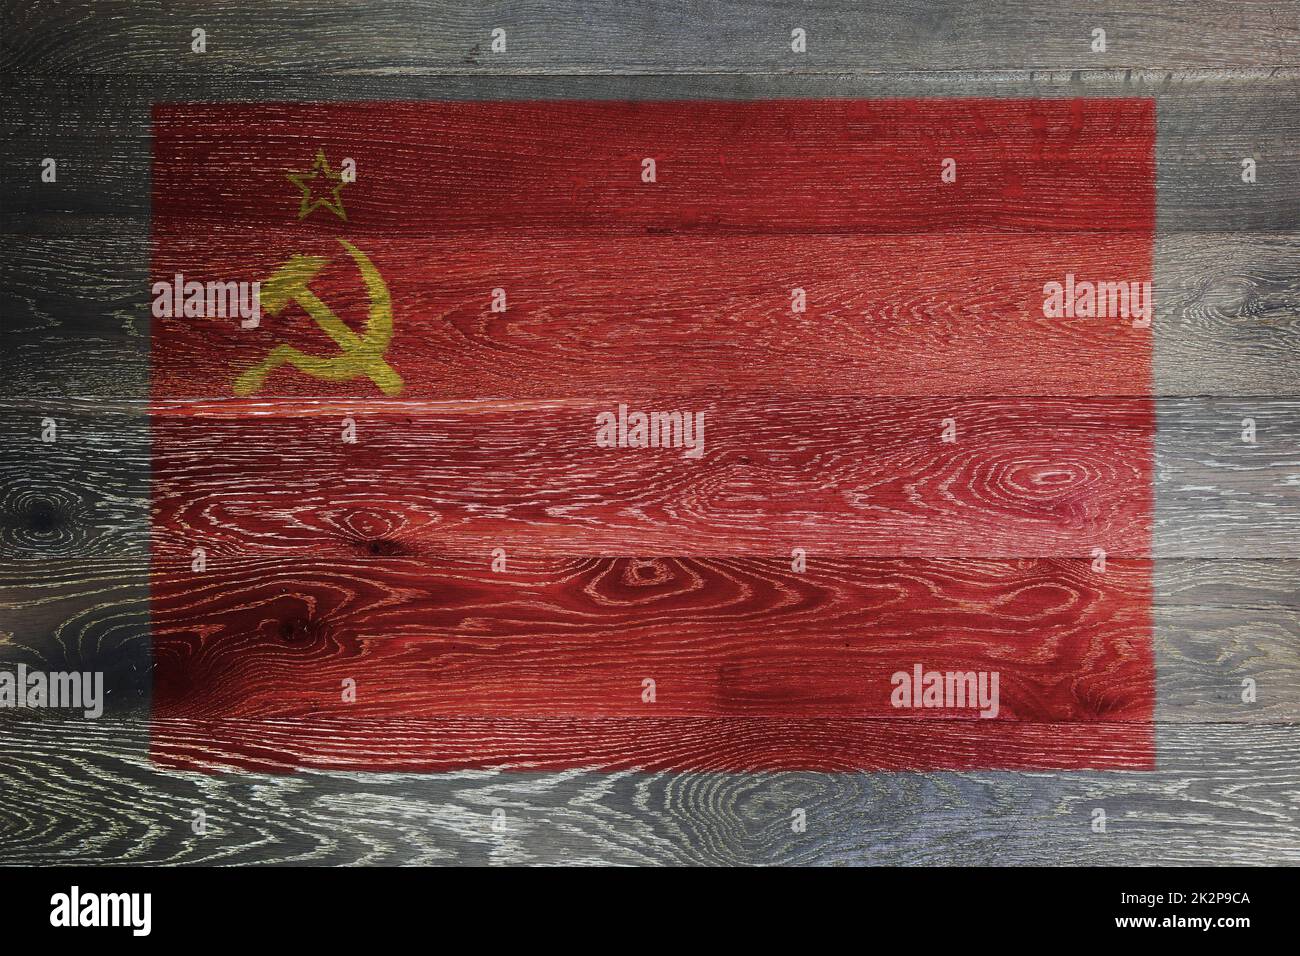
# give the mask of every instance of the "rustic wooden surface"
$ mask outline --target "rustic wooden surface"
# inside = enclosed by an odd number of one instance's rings
[[[273,5],[245,3],[4,3],[0,63],[8,93],[0,102],[0,309],[5,331],[0,413],[0,660],[105,670],[109,713],[98,722],[0,713],[0,862],[9,863],[963,863],[1300,863],[1300,235],[1300,13],[1275,2],[1095,4],[1084,10],[1012,0],[990,5],[826,2],[798,6],[721,0],[701,4],[504,2],[483,8],[427,1]],[[153,664],[150,629],[149,214],[150,106],[153,101],[853,98],[857,97],[1152,97],[1156,103],[1155,523],[1147,562],[1153,582],[1156,685],[1155,770],[785,773],[455,771],[440,774],[167,770],[151,759],[148,722]],[[475,556],[334,541],[334,554],[246,555],[221,578],[233,585],[365,600],[382,567],[407,576],[414,593]],[[256,753],[275,728],[227,727],[230,744]],[[1051,397],[1004,384],[981,397],[1007,405]],[[205,737],[203,725],[178,718],[166,736],[174,748]],[[696,558],[755,575],[763,559],[710,556]],[[47,154],[60,158],[60,183],[40,185],[36,165]],[[209,54],[188,53],[192,27],[209,31]],[[59,443],[36,441],[43,417],[60,422]],[[1259,183],[1240,183],[1241,158],[1259,161]],[[808,30],[808,54],[790,53],[790,29]],[[489,32],[506,28],[509,53],[491,54]],[[1106,28],[1108,52],[1089,51],[1091,29]],[[209,814],[208,836],[189,831],[196,808]],[[1242,679],[1258,681],[1258,703],[1241,703]],[[1109,833],[1090,832],[1094,808],[1107,810]],[[808,832],[791,832],[792,809],[808,810]],[[1245,417],[1257,421],[1257,444],[1239,440]],[[591,386],[591,369],[573,368],[575,390]],[[852,222],[821,228],[850,243]],[[492,810],[506,810],[506,831],[492,831]],[[833,602],[831,583],[804,582]],[[725,634],[729,609],[712,610]]]
[[[0,807],[8,863],[415,863],[938,864],[1297,864],[1295,781],[1300,772],[1293,724],[1158,726],[1161,768],[1137,772],[866,774],[497,773],[482,771],[432,775],[302,772],[294,775],[161,772],[149,761],[146,724],[44,721],[0,724],[5,798]],[[189,830],[195,809],[205,809],[211,828],[201,839]],[[810,825],[804,834],[790,831],[791,810],[805,808]],[[1089,824],[1097,807],[1107,811],[1108,833],[1092,834]],[[506,831],[491,829],[496,808],[506,811]]]
[[[1112,0],[1089,4],[1085,9],[1020,0],[975,6],[955,0],[862,5],[851,0],[817,0],[799,6],[738,0],[515,0],[467,7],[452,0],[306,0],[286,9],[246,2],[191,0],[44,0],[14,8],[3,47],[4,67],[24,72],[153,73],[205,71],[215,74],[286,71],[353,73],[435,72],[463,74],[685,72],[904,72],[943,69],[1017,70],[1149,67],[1167,69],[1293,65],[1300,59],[1300,16],[1292,7],[1264,0],[1159,1],[1137,7]],[[189,31],[196,26],[208,30],[211,52],[197,64],[189,53]],[[506,28],[509,42],[505,54],[490,53],[490,32],[496,27]],[[789,35],[796,26],[808,31],[807,54],[792,54]],[[1107,53],[1091,52],[1091,30],[1107,29]]]
[[[734,99],[952,97],[1150,97],[1157,101],[1157,198],[1162,236],[1184,232],[1232,233],[1291,232],[1300,218],[1300,200],[1291,186],[1300,170],[1293,143],[1300,132],[1300,63],[1266,69],[1186,71],[1098,70],[1026,72],[942,72],[929,75],[797,75],[711,74],[695,76],[609,76],[541,75],[481,77],[419,76],[239,75],[224,79],[194,75],[56,76],[21,74],[14,77],[11,97],[0,103],[0,126],[6,134],[0,153],[8,169],[25,170],[59,146],[76,175],[45,185],[35,175],[7,175],[0,185],[0,195],[10,219],[9,230],[22,234],[140,233],[149,216],[149,182],[142,168],[150,154],[149,130],[151,102],[321,100]],[[1263,171],[1253,186],[1240,183],[1240,159],[1255,158]]]

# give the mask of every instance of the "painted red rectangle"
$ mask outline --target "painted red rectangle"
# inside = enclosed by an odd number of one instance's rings
[[[1155,113],[1149,100],[945,100],[611,103],[174,104],[155,108],[154,282],[262,282],[261,317],[166,314],[180,300],[158,293],[153,327],[154,757],[173,766],[433,770],[480,767],[706,770],[1150,767],[1153,760],[1150,554],[1153,450],[1150,312],[1130,314],[1127,289],[1151,306]],[[914,670],[998,676],[997,713],[899,702],[900,678]],[[627,415],[641,411],[705,417],[700,451],[625,443]],[[1079,283],[1111,285],[1109,308],[1083,307]],[[332,178],[349,159],[357,181]],[[1052,283],[1071,290],[1053,309]]]

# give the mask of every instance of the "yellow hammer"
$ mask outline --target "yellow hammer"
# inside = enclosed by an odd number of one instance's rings
[[[310,283],[329,260],[322,257],[294,255],[261,285],[261,306],[269,315],[276,315],[294,301],[301,306],[341,349],[341,354],[330,357],[313,356],[286,345],[275,346],[262,362],[239,375],[232,388],[236,396],[252,394],[261,388],[270,372],[283,365],[289,365],[310,376],[327,381],[344,381],[365,375],[386,395],[398,395],[403,387],[403,380],[383,359],[393,334],[393,322],[390,296],[383,278],[367,256],[346,240],[337,239],[354,261],[364,281],[370,303],[364,334],[360,337],[350,329],[309,288]]]

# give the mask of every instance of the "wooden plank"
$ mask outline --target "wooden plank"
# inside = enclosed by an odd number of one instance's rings
[[[1190,715],[1219,722],[1300,721],[1300,649],[1293,609],[1273,607],[1249,608],[1156,608],[1155,615],[1157,641],[1156,720],[1184,720]]]
[[[0,407],[0,539],[0,559],[147,553],[149,478],[149,423],[139,406],[108,407],[51,400],[27,406]]]
[[[126,73],[296,71],[359,73],[426,72],[484,74],[547,72],[891,72],[945,69],[1055,69],[1231,67],[1294,64],[1300,61],[1300,21],[1292,9],[1262,0],[1160,0],[1136,9],[1114,0],[1091,4],[1085,11],[1015,0],[974,7],[954,1],[897,3],[818,0],[795,9],[730,0],[708,0],[683,10],[650,0],[520,0],[469,8],[447,1],[373,0],[346,3],[300,2],[289,6],[255,2],[209,4],[198,1],[64,2],[29,3],[15,13],[3,47],[3,69],[27,72]],[[207,30],[207,53],[191,53],[191,28]],[[793,52],[791,31],[798,26],[807,32],[806,52]],[[1105,51],[1093,51],[1093,28],[1106,30]],[[493,28],[506,29],[505,50],[493,50]]]
[[[143,722],[0,721],[0,745],[8,757],[0,768],[0,859],[12,864],[148,862],[187,863],[552,863],[797,864],[1049,864],[1067,858],[1076,864],[1300,863],[1294,783],[1300,769],[1292,726],[1160,726],[1160,768],[1145,772],[802,774],[525,774],[473,772],[433,775],[304,772],[297,775],[168,773],[150,764]],[[195,809],[204,809],[209,833],[200,838],[190,830]],[[1107,811],[1107,832],[1094,834],[1090,825],[1096,808]],[[809,825],[804,833],[792,832],[791,813],[804,808]],[[494,809],[506,813],[505,831],[492,829]]]
[[[1300,341],[1300,234],[1250,235],[1176,233],[1156,238],[1154,258],[1154,387],[1157,395],[1300,395],[1300,367],[1290,359]],[[149,241],[139,237],[88,235],[84,236],[0,236],[0,260],[10,264],[10,282],[4,290],[8,350],[15,360],[0,384],[0,395],[13,399],[84,397],[142,399],[148,395],[150,330]],[[485,388],[530,389],[531,378],[516,375],[507,382],[495,370],[501,351],[488,346],[511,341],[522,312],[497,314],[492,325],[470,325],[476,298],[466,277],[465,307],[427,334],[448,339],[447,350],[428,359],[463,376],[473,370]],[[676,321],[724,324],[741,306],[773,308],[753,287],[737,288],[727,275],[715,275],[699,284],[679,285],[675,301],[658,303],[641,325],[666,309]],[[599,381],[600,365],[564,360],[564,348],[587,341],[552,317],[543,337],[532,336],[528,350],[511,349],[505,368],[528,367],[544,353],[586,391]],[[891,288],[878,288],[870,305],[873,315],[912,315],[917,299],[898,296]],[[855,299],[847,292],[834,306],[822,308],[824,328],[810,329],[789,315],[787,324],[815,338],[839,326],[841,310]],[[780,341],[748,334],[733,347],[752,355],[756,365],[769,364],[768,350],[783,351]],[[1108,367],[1067,366],[1057,369],[1065,388],[1085,375],[1106,381]],[[912,360],[921,363],[941,345],[928,336],[916,337]],[[929,292],[930,312],[957,307],[938,286]],[[599,317],[605,303],[580,296],[573,307]],[[714,308],[687,315],[685,303],[707,304],[706,295],[715,296]],[[632,243],[671,248],[682,240],[666,237]],[[193,356],[198,369],[213,367],[219,353]],[[980,262],[981,252],[975,249],[957,255],[957,262]],[[914,237],[872,237],[879,244],[916,242]],[[1010,350],[992,359],[1004,367],[1015,354]],[[1045,333],[1063,343],[1070,337],[1059,328]],[[995,342],[1001,331],[987,328],[979,336]],[[856,332],[856,337],[881,335],[873,326]],[[581,278],[565,280],[578,296]],[[1095,340],[1086,337],[1079,347],[1100,348]],[[962,365],[946,369],[960,381]],[[774,248],[781,242],[772,238],[757,245]],[[674,390],[675,381],[659,381],[663,389]],[[849,241],[819,237],[821,244]],[[856,387],[873,387],[860,376]],[[193,389],[194,397],[217,398]],[[456,336],[457,328],[478,334]],[[689,240],[711,248],[710,240]]]
[[[148,427],[140,405],[48,401],[0,407],[0,557],[19,558],[144,554],[149,544],[148,492],[151,464]],[[1158,557],[1300,558],[1295,529],[1297,495],[1297,403],[1291,400],[1166,398],[1156,401],[1154,554]],[[335,441],[335,458],[348,448],[336,442],[341,411],[321,435],[289,435],[288,419],[280,419],[287,438],[306,449],[312,441]],[[329,547],[340,556],[366,552],[373,534],[331,537]],[[45,416],[62,422],[67,443],[45,446],[38,439]],[[447,445],[427,431],[412,438],[427,447],[432,461],[446,460]],[[236,458],[273,464],[273,449],[265,445],[260,459],[256,446],[236,451]],[[240,515],[198,515],[216,533]],[[1258,437],[1254,445],[1241,441],[1242,420],[1254,418]],[[362,416],[362,454],[372,437],[371,455],[387,441],[381,432],[367,437]],[[797,534],[776,553],[784,555],[795,545],[818,551]],[[241,507],[244,514],[255,515],[266,509],[264,500]],[[439,413],[464,421],[472,407]],[[224,466],[214,459],[205,473],[216,476]],[[629,553],[621,537],[610,554]],[[195,430],[196,449],[210,440]],[[653,551],[677,554],[673,546]]]
[[[1134,395],[1148,390],[1152,374],[1151,237],[1131,235],[958,233],[935,236],[720,236],[525,238],[508,233],[465,239],[358,239],[358,248],[380,276],[392,304],[393,336],[384,357],[403,399],[606,399],[618,402],[643,394],[659,401],[718,388],[750,394],[849,394],[862,396],[1007,395]],[[238,315],[208,321],[180,315],[152,319],[152,395],[158,399],[233,397],[245,371],[285,344],[309,355],[337,353],[337,346],[292,302],[272,315],[268,279],[294,255],[316,255],[322,267],[309,283],[312,293],[360,329],[372,307],[351,253],[330,238],[309,239],[282,229],[216,239],[203,230],[158,238],[153,263],[154,281],[261,281],[266,299],[258,328],[245,329]],[[258,383],[257,397],[382,397],[379,388],[365,375],[331,383],[287,364]],[[1111,287],[1085,315],[1064,315],[1045,306],[1049,285]]]
[[[389,102],[383,103],[154,104],[151,224],[166,261],[173,236],[183,239],[206,227],[222,240],[236,239],[243,228],[270,239],[283,228],[299,243],[307,236],[344,234],[362,245],[377,238],[517,232],[548,237],[675,234],[936,233],[982,231],[1149,233],[1153,232],[1155,105],[1151,98],[1044,100],[995,98],[823,99],[766,100]],[[299,220],[299,196],[285,172],[307,168],[318,153],[356,161],[357,180],[340,188],[347,229],[332,214]],[[953,156],[958,169],[955,182],[942,183],[940,162]],[[656,161],[654,181],[646,182],[645,158]]]
[[[1155,335],[1154,378],[1157,395],[1220,395],[1243,396],[1300,394],[1300,367],[1293,359],[1300,347],[1300,247],[1295,235],[1224,236],[1158,236],[1155,245]]]
[[[0,661],[11,674],[21,664],[32,670],[50,672],[103,673],[103,712],[108,715],[149,715],[153,674],[148,560],[137,556],[115,560],[68,560],[0,561]]]
[[[150,106],[154,103],[203,101],[566,100],[601,101],[692,100],[853,100],[889,98],[1154,98],[1157,104],[1156,171],[1158,218],[1161,232],[1293,232],[1300,229],[1300,201],[1291,185],[1300,175],[1300,154],[1295,147],[1300,130],[1300,69],[1272,71],[1213,73],[1120,72],[995,73],[888,76],[811,76],[727,75],[686,77],[548,76],[495,77],[305,78],[284,75],[260,80],[190,76],[77,80],[14,77],[14,95],[0,104],[0,169],[0,202],[6,210],[5,232],[20,234],[143,233],[149,218]],[[40,181],[40,161],[48,155],[60,160],[64,171],[55,184]],[[1080,131],[1082,145],[1095,138],[1114,139],[1117,131],[1104,124]],[[1241,159],[1256,159],[1259,177],[1253,185],[1241,182]],[[917,144],[916,154],[939,161],[933,144]],[[708,174],[717,179],[716,161]]]
[[[1159,556],[1227,556],[1296,557],[1298,508],[1300,496],[1300,404],[1293,401],[1271,401],[1248,399],[1188,399],[1157,403],[1155,490],[1156,502],[1155,553]],[[1254,423],[1254,442],[1244,440],[1246,422]]]
[[[6,364],[0,387],[0,396],[49,397],[147,398],[149,385],[150,299],[148,295],[149,241],[144,235],[106,237],[79,236],[49,237],[0,236],[0,259],[6,263],[6,279],[0,291],[0,307],[5,317]]]
[[[323,560],[243,559],[232,566],[215,563],[194,579],[219,596],[214,606],[230,608],[229,640],[273,645],[283,637],[282,667],[311,647],[334,651],[339,667],[364,667],[364,654],[385,652],[371,640],[353,659],[342,655],[366,619],[407,643],[396,653],[413,653],[412,648],[460,648],[457,660],[468,661],[470,650],[520,647],[519,634],[566,635],[599,651],[591,637],[614,627],[612,645],[627,647],[626,634],[659,633],[690,608],[736,648],[768,619],[783,634],[802,623],[844,629],[865,612],[848,601],[842,569],[860,563],[813,558],[804,575],[792,575],[786,562],[756,558],[697,561],[533,558],[511,555],[508,575],[493,574],[480,555],[444,555],[442,576],[424,561],[378,556]],[[1169,722],[1256,722],[1300,719],[1300,646],[1293,636],[1300,630],[1297,561],[1169,559],[1154,562],[1152,631],[1156,665],[1157,719]],[[108,714],[148,716],[153,662],[149,570],[143,559],[0,561],[0,662],[50,670],[104,671]],[[692,586],[646,583],[629,593],[614,594],[578,587],[603,566],[676,569]],[[174,630],[212,617],[170,599],[153,610],[154,619]],[[770,611],[758,616],[756,596],[743,596],[740,582],[768,582]],[[580,669],[552,668],[550,681],[581,681]],[[1248,706],[1240,698],[1244,678],[1256,681],[1259,699]],[[968,579],[988,562],[952,562]],[[697,569],[726,568],[709,586]],[[708,659],[708,648],[695,647],[693,660]],[[428,613],[415,619],[403,601]],[[180,569],[155,568],[155,573],[177,575]],[[228,648],[215,646],[214,666]],[[446,577],[448,568],[460,568],[458,579]],[[402,583],[399,591],[384,590],[394,580]]]
[[[1230,606],[1248,608],[1260,608],[1276,606],[1293,607],[1300,605],[1300,561],[1293,559],[1264,559],[1254,560],[1166,559],[1156,562],[1153,587],[1158,600],[1171,604],[1215,607]]]
[[[891,556],[1084,556],[1099,547],[1119,558],[1150,554],[1153,413],[1150,399],[774,398],[701,395],[673,408],[696,417],[694,442],[664,448],[601,446],[601,416],[631,417],[622,406],[593,402],[451,403],[406,406],[314,403],[273,402],[182,406],[153,419],[154,553],[185,558],[198,545],[214,554],[353,554],[382,539],[397,553],[427,554],[441,550],[545,549],[563,554],[786,555],[796,546],[816,554]],[[355,444],[341,441],[344,416],[359,430]],[[956,428],[954,442],[942,440],[948,421]]]
[[[1033,770],[1068,769],[1148,770],[1154,766],[1154,724],[1133,722],[1040,723],[949,719],[773,717],[451,717],[361,720],[310,718],[261,720],[218,717],[204,720],[154,720],[150,755],[163,766],[187,770],[237,769],[292,773],[296,768],[431,773],[468,769],[712,772],[745,773],[797,771],[826,772],[1010,769]]]
[[[811,573],[792,569],[790,560],[598,559],[523,560],[496,571],[487,560],[386,558],[333,569],[324,563],[223,561],[198,574],[189,566],[154,568],[153,596],[154,712],[160,718],[320,718],[355,723],[408,717],[640,717],[655,723],[673,717],[934,718],[937,712],[898,710],[893,675],[915,669],[997,673],[996,701],[969,697],[939,716],[988,717],[1020,722],[1150,722],[1153,694],[1149,562],[1110,561],[1102,574],[1087,561],[819,560]],[[349,679],[359,687],[355,700],[344,700],[339,689]],[[645,700],[644,680],[655,683],[654,701]]]

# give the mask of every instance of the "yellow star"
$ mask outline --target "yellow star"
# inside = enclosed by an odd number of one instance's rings
[[[341,201],[340,192],[347,183],[342,178],[341,174],[332,170],[322,150],[318,150],[312,167],[308,171],[287,173],[286,177],[300,189],[302,193],[298,216],[299,220],[304,219],[316,209],[324,207],[345,221],[347,217]],[[317,198],[313,199],[313,184],[322,177],[326,180],[321,185]]]

